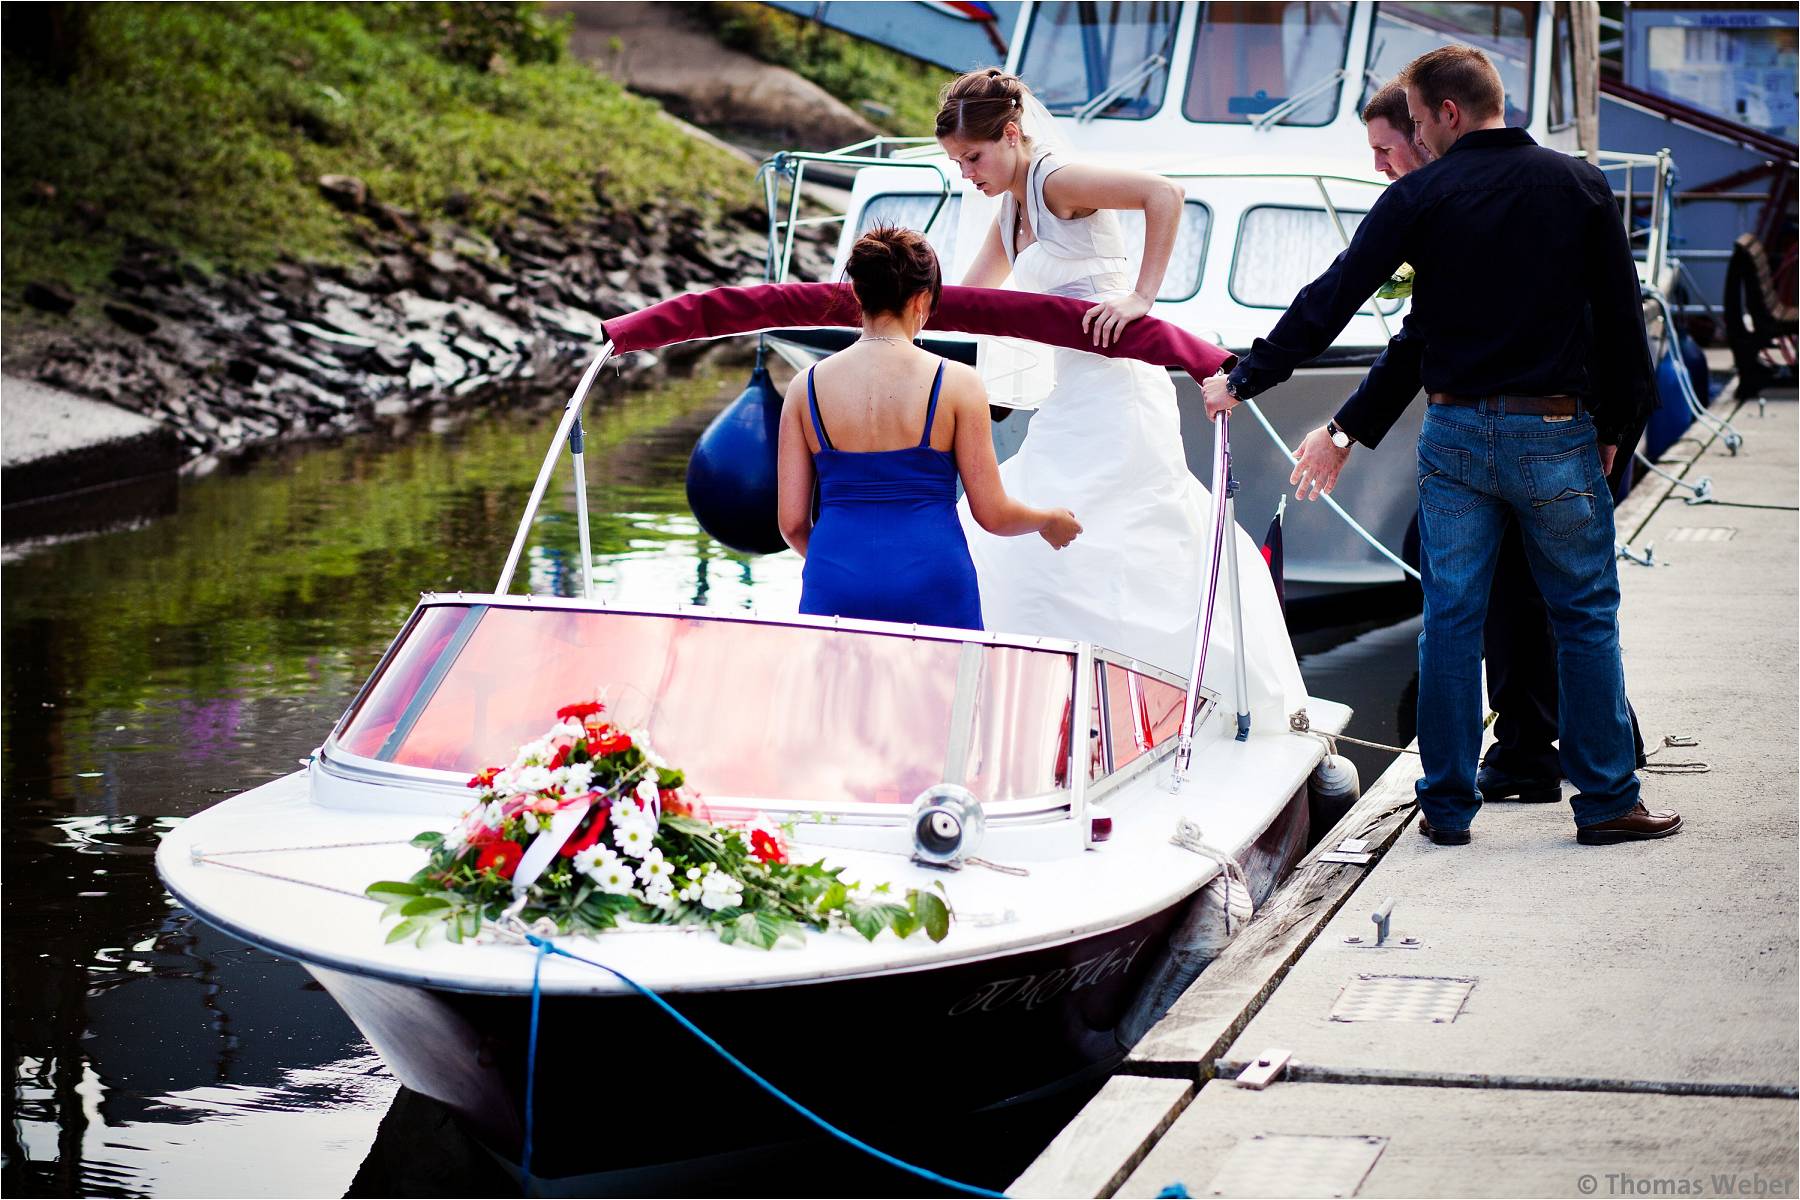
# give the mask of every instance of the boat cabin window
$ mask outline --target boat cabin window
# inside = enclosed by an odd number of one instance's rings
[[[944,200],[939,192],[925,193],[882,193],[870,198],[863,207],[855,233],[857,238],[878,225],[896,226],[924,233],[947,272],[956,261],[957,235],[962,197],[954,193]],[[923,227],[931,217],[942,199],[942,209],[929,231]]]
[[[1095,780],[1125,767],[1148,752],[1178,737],[1186,690],[1154,677],[1130,670],[1113,662],[1096,662],[1095,702],[1097,715],[1094,727],[1100,730],[1092,776]]]
[[[1362,104],[1415,58],[1448,42],[1464,43],[1482,50],[1498,69],[1505,91],[1505,124],[1522,127],[1529,123],[1535,38],[1538,4],[1531,0],[1510,0],[1500,3],[1434,2],[1406,3],[1381,2],[1375,6]]]
[[[544,733],[560,706],[600,697],[621,726],[645,729],[657,753],[685,770],[691,787],[713,806],[840,811],[866,805],[906,806],[926,787],[943,782],[953,740],[967,745],[964,784],[986,803],[1033,809],[1066,787],[1069,707],[1074,676],[1073,653],[840,629],[694,616],[647,615],[531,606],[445,604],[424,606],[334,736],[334,748],[377,761],[466,775],[509,762],[519,745]],[[969,714],[963,730],[951,728],[957,711]]]
[[[1574,43],[1571,16],[1571,5],[1565,0],[1560,0],[1555,5],[1550,73],[1548,127],[1551,132],[1563,131],[1575,123],[1577,112],[1575,89]]]
[[[1102,100],[1096,116],[1143,119],[1159,111],[1165,95],[1180,5],[1172,2],[1120,2],[1104,4],[1055,0],[1034,6],[1018,71],[1047,109],[1055,115],[1073,115],[1096,100]]]
[[[1325,270],[1344,249],[1347,237],[1353,236],[1365,212],[1338,207],[1337,214],[1343,225],[1342,234],[1326,209],[1266,205],[1249,208],[1241,220],[1229,291],[1237,302],[1250,307],[1287,308],[1299,290]],[[1382,313],[1398,312],[1401,302],[1382,302]],[[1360,311],[1373,311],[1369,305]]]
[[[1211,212],[1203,203],[1190,200],[1184,204],[1176,239],[1157,299],[1163,302],[1179,302],[1191,299],[1199,291],[1211,222]],[[1117,211],[1129,258],[1135,263],[1141,262],[1144,242],[1144,217],[1141,209],[1126,209]]]
[[[1349,37],[1351,4],[1303,0],[1278,0],[1274,2],[1214,2],[1205,5],[1194,48],[1183,112],[1191,122],[1241,123],[1280,109],[1272,120],[1278,124],[1318,126],[1330,123],[1337,114]]]

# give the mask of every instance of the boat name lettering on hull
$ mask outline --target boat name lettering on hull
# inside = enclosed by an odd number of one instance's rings
[[[949,1008],[947,1016],[954,1017],[974,1012],[994,1012],[1018,1003],[1029,1011],[1066,992],[1077,991],[1128,971],[1136,955],[1147,939],[1139,938],[1072,965],[1036,974],[1013,977],[992,981],[960,999]]]

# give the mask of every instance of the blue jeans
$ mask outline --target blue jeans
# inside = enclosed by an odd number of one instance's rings
[[[1419,520],[1424,607],[1417,726],[1424,777],[1415,785],[1422,811],[1434,828],[1468,829],[1482,801],[1475,785],[1483,722],[1480,682],[1483,629],[1500,538],[1509,510],[1518,521],[1532,573],[1543,595],[1557,640],[1560,754],[1564,773],[1577,790],[1572,806],[1578,826],[1622,817],[1638,803],[1639,793],[1618,641],[1618,589],[1612,500],[1600,462],[1591,418],[1583,413],[1566,419],[1505,412],[1505,399],[1496,397],[1473,407],[1429,405],[1419,444]]]

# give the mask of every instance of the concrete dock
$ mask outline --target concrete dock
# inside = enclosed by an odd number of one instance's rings
[[[1619,538],[1655,565],[1620,562],[1627,685],[1652,749],[1666,736],[1698,742],[1656,749],[1642,784],[1647,805],[1682,811],[1685,830],[1660,841],[1605,847],[1579,846],[1568,805],[1487,805],[1467,847],[1438,847],[1413,831],[1416,757],[1403,755],[1129,1057],[1120,1071],[1008,1191],[1015,1196],[1448,1196],[1795,1195],[1800,1178],[1800,1050],[1797,963],[1796,689],[1800,676],[1796,493],[1800,472],[1800,414],[1792,400],[1738,404],[1728,388],[1711,411],[1732,419],[1745,444],[1732,456],[1717,431],[1699,422],[1662,462],[1689,485],[1710,476],[1715,503],[1688,505],[1689,491],[1652,476],[1618,509]],[[1318,860],[1347,836],[1369,838],[1376,859],[1365,867]],[[1371,911],[1392,897],[1390,944],[1376,949]],[[1286,1067],[1261,1091],[1236,1081],[1248,1065]]]

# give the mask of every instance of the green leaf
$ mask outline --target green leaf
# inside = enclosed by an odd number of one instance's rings
[[[379,881],[368,886],[365,890],[365,894],[374,898],[379,898],[385,895],[419,896],[423,890],[418,884],[398,881]]]
[[[849,894],[847,889],[841,881],[833,880],[818,903],[817,907],[821,914],[843,909],[848,901]]]
[[[385,944],[391,944],[415,936],[422,931],[422,923],[411,919],[400,922],[390,930],[385,940]]]
[[[869,940],[874,940],[882,930],[895,926],[897,917],[911,920],[911,914],[901,905],[891,903],[876,902],[860,904],[853,904],[845,910],[845,916],[855,930]]]
[[[417,848],[434,848],[440,845],[444,839],[444,833],[433,831],[426,831],[415,835],[411,840],[410,844]]]
[[[461,943],[463,939],[460,928],[461,923],[457,915],[452,914],[450,918],[444,925],[444,930],[447,940],[452,943]]]
[[[893,919],[891,926],[896,936],[903,939],[909,936],[919,928],[921,922],[916,913],[910,908],[903,908]]]
[[[451,907],[450,901],[439,896],[421,896],[407,902],[400,910],[402,917],[414,917],[437,914],[440,919]]]
[[[914,904],[928,937],[934,942],[941,942],[948,935],[951,919],[949,908],[941,896],[931,891],[919,891],[914,893]]]
[[[460,915],[458,919],[464,937],[475,937],[479,932],[482,922],[481,913],[472,909],[466,909]]]

